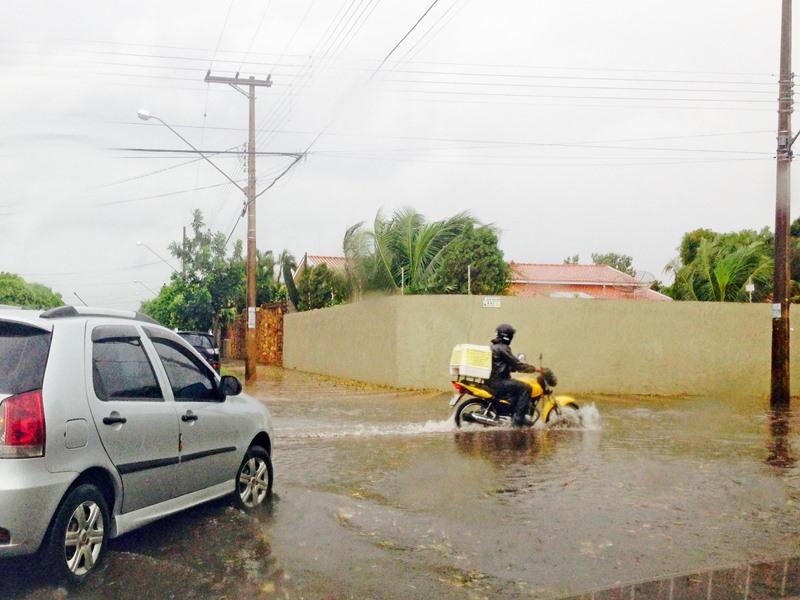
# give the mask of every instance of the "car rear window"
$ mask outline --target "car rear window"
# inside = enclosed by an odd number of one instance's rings
[[[214,347],[211,336],[208,336],[200,334],[192,334],[182,333],[181,336],[191,345],[195,347],[212,348]]]
[[[0,320],[0,394],[17,394],[36,389],[41,389],[43,382],[47,360],[51,342],[51,336],[50,332],[29,325]]]

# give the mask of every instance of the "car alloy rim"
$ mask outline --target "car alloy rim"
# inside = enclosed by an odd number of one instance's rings
[[[239,491],[241,499],[245,506],[254,507],[261,503],[267,494],[267,467],[266,462],[255,457],[251,457],[242,469],[239,479]]]
[[[86,501],[77,506],[70,518],[66,529],[65,544],[65,556],[68,567],[73,574],[80,576],[89,572],[97,562],[102,548],[104,536],[104,526],[102,514],[98,505],[91,501]]]

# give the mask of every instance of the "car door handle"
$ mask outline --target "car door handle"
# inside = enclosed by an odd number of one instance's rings
[[[189,412],[180,417],[183,422],[197,421],[198,420],[198,416]]]
[[[102,419],[103,423],[107,425],[120,424],[124,424],[128,421],[125,417],[117,416],[109,416]]]

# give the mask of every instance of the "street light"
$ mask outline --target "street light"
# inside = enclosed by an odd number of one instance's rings
[[[246,275],[247,326],[245,330],[245,379],[247,383],[253,383],[257,377],[257,345],[255,332],[256,320],[256,248],[255,189],[256,185],[255,170],[254,100],[253,88],[251,84],[250,105],[250,119],[248,149],[248,187],[242,187],[223,171],[202,152],[181,135],[168,124],[145,109],[140,109],[137,114],[140,120],[155,119],[171,131],[211,165],[246,196],[246,204],[248,216]],[[297,156],[295,163],[299,160]]]
[[[227,179],[239,189],[242,193],[247,194],[247,189],[241,186],[207,157],[202,151],[198,149],[168,124],[160,118],[151,114],[147,109],[140,109],[137,114],[138,118],[145,121],[152,119],[156,120],[166,127],[178,137],[210,164]]]
[[[76,293],[78,292],[73,292],[73,293],[77,299],[78,298],[84,306],[88,306],[88,304]]]
[[[157,293],[142,282],[137,279],[133,279],[134,283],[138,283],[139,284],[149,291],[155,296],[158,296],[158,293]]]
[[[174,272],[179,272],[173,266],[146,244],[140,241],[137,241],[136,244],[140,246],[144,246],[146,248],[158,258],[163,262],[169,266]]]

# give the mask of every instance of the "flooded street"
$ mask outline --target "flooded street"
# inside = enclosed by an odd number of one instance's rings
[[[712,572],[727,573],[738,596],[716,595],[712,597],[770,597],[800,593],[800,465],[795,462],[800,448],[800,420],[795,413],[770,415],[766,400],[729,402],[714,399],[577,397],[583,423],[567,422],[527,431],[454,428],[447,394],[376,389],[277,369],[263,369],[259,383],[248,392],[266,401],[276,422],[274,500],[254,516],[241,514],[222,501],[180,514],[112,541],[104,568],[79,591],[62,588],[44,580],[33,559],[0,562],[0,598],[547,598],[589,595],[594,591],[677,577],[679,581],[696,581]],[[752,565],[771,562],[784,564],[782,580],[765,584],[750,576]],[[711,597],[705,593],[675,597]]]

